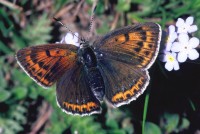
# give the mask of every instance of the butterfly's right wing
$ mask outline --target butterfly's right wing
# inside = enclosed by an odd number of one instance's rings
[[[158,24],[149,22],[150,23],[139,24],[123,27],[119,29],[113,31],[107,34],[98,40],[95,41],[93,46],[97,57],[98,62],[98,66],[104,79],[105,87],[105,97],[112,105],[117,107],[128,103],[136,99],[139,95],[143,93],[147,86],[149,82],[150,78],[148,74],[148,69],[154,62],[158,54],[160,44],[161,34],[161,29]]]
[[[110,59],[118,61],[129,64],[136,67],[146,69],[144,70],[149,69],[154,62],[158,54],[159,49],[160,45],[161,37],[162,32],[160,27],[157,23],[147,22],[149,23],[139,24],[133,25],[120,28],[111,32],[110,32],[98,40],[94,42],[94,44],[95,52],[100,55],[107,59]]]
[[[56,92],[57,96],[57,100],[58,104],[66,113],[76,115],[82,115],[80,116],[88,115],[96,113],[100,113],[101,111],[100,103],[96,98],[92,92],[89,86],[88,80],[87,79],[86,72],[85,72],[82,64],[76,64],[75,67],[65,73],[57,83]]]
[[[133,100],[137,99],[137,97],[143,93],[146,88],[148,84],[150,79],[147,71],[143,70],[140,68],[135,67],[129,64],[128,64],[118,61],[106,59],[103,59],[99,61],[99,66],[102,76],[103,76],[106,89],[105,92],[105,98],[106,98],[108,102],[110,102],[113,106],[118,107],[122,105],[130,103]]]

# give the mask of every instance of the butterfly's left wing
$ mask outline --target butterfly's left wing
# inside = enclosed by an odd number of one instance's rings
[[[119,106],[125,104],[126,104],[135,99],[145,90],[149,82],[149,77],[147,69],[152,65],[156,58],[159,50],[161,35],[161,29],[159,25],[155,23],[146,23],[142,24],[138,24],[133,26],[128,26],[111,32],[95,42],[94,43],[94,48],[98,61],[99,68],[103,76],[106,89],[105,90],[105,94],[106,98],[109,102],[115,106]]]
[[[24,48],[18,51],[16,55],[16,58],[19,64],[30,77],[40,85],[44,87],[49,87],[53,85],[66,71],[74,67],[75,63],[76,63],[78,58],[77,53],[78,48],[76,46],[68,44],[50,44],[46,45],[35,46]]]
[[[81,116],[88,115],[96,113],[100,113],[101,111],[100,103],[94,95],[90,88],[87,78],[87,75],[82,64],[76,64],[73,68],[68,71],[61,77],[57,83],[56,89],[57,99],[58,104],[66,113],[70,114],[81,115]]]

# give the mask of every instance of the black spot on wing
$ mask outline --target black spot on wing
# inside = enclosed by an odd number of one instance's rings
[[[50,57],[51,55],[49,51],[50,50],[47,50],[45,51],[47,56]]]
[[[128,34],[124,34],[125,38],[125,41],[129,41],[129,35]]]

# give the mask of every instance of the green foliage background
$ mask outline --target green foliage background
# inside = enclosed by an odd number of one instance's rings
[[[44,10],[36,8],[42,5],[41,2],[35,1],[22,0],[15,3],[9,2],[15,5],[17,5],[24,10],[0,2],[0,88],[0,133],[10,134],[31,132],[35,122],[40,118],[40,111],[46,103],[50,108],[42,115],[46,115],[50,111],[49,117],[41,126],[38,132],[57,134],[66,133],[90,134],[94,133],[99,134],[104,134],[108,133],[113,134],[126,134],[139,133],[150,134],[173,133],[178,133],[193,132],[199,129],[188,117],[187,109],[183,111],[166,110],[161,112],[157,115],[150,113],[148,115],[148,105],[153,93],[150,94],[150,89],[156,91],[150,86],[145,93],[134,102],[129,105],[121,107],[117,109],[113,109],[103,103],[103,113],[100,115],[94,115],[86,117],[83,117],[67,115],[57,106],[55,98],[55,86],[47,90],[40,87],[25,74],[18,66],[14,57],[17,50],[31,45],[35,45],[58,41],[61,36],[59,29],[62,28],[56,28],[56,22],[52,21],[53,16],[66,7],[71,5],[75,6],[79,4],[79,2],[60,0],[55,1],[47,0],[50,4],[49,8]],[[103,0],[98,3],[95,15],[97,20],[101,20],[100,25],[96,30],[98,34],[104,34],[110,31],[112,24],[116,25],[114,27],[118,27],[133,23],[151,21],[161,24],[163,30],[166,30],[167,26],[174,23],[178,17],[194,16],[196,25],[200,26],[200,0],[166,0],[121,0],[115,1]],[[199,115],[198,101],[188,97],[187,102],[191,104],[188,108],[191,113]],[[87,0],[84,4],[87,8],[83,14],[89,15],[91,13],[92,5],[92,0]],[[88,28],[80,27],[79,21],[75,20],[72,22],[83,31]],[[119,17],[117,23],[112,22],[118,14]],[[199,38],[200,32],[199,30],[196,35]],[[71,12],[75,12],[72,7]],[[191,124],[195,125],[191,128]],[[152,115],[156,118],[151,118]],[[89,17],[87,21],[89,22]]]

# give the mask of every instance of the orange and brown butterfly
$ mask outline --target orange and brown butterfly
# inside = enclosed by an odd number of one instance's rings
[[[51,44],[29,47],[19,50],[16,55],[16,58],[19,64],[28,75],[41,86],[45,87],[49,87],[56,83],[56,92],[58,105],[67,113],[75,115],[88,115],[101,112],[101,102],[105,100],[115,107],[130,103],[133,100],[143,93],[149,83],[150,78],[147,69],[149,69],[154,62],[158,54],[162,32],[159,24],[148,22],[150,23],[139,24],[127,26],[110,32],[92,43],[88,41],[82,40],[79,47],[72,44]]]

